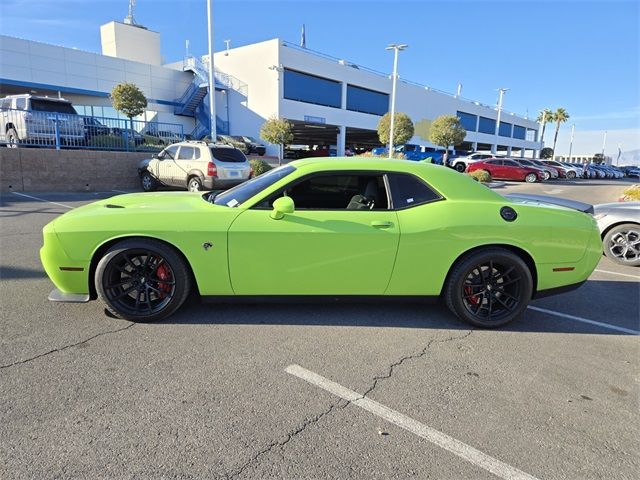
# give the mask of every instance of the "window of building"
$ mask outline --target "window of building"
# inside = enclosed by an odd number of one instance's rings
[[[298,101],[337,108],[341,108],[341,86],[340,82],[319,77],[296,71],[285,69],[284,74],[284,98]]]
[[[500,122],[499,133],[500,136],[507,137],[511,137],[512,133],[512,124],[504,122]]]
[[[515,125],[513,127],[513,138],[524,140],[525,140],[526,136],[526,128],[521,126]]]
[[[466,130],[475,132],[477,123],[477,116],[465,112],[457,111],[457,116],[460,120],[461,125]]]
[[[495,120],[488,118],[484,117],[480,117],[478,130],[480,133],[491,134],[495,134],[495,128],[496,124]]]
[[[538,141],[537,138],[538,131],[534,129],[527,129],[526,135],[526,139],[527,141],[536,142]]]
[[[387,94],[367,89],[351,85],[347,85],[347,110],[373,114],[383,116],[389,109],[389,95]]]

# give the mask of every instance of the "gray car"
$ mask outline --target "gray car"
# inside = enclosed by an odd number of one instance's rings
[[[594,216],[598,223],[603,241],[603,251],[606,256],[618,264],[630,266],[640,266],[640,202],[619,202],[598,205],[594,205]]]

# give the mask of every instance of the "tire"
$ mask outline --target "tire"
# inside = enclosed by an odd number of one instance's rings
[[[544,181],[548,181],[550,179],[550,175],[551,176],[549,172],[545,170],[543,174],[543,177]]]
[[[576,177],[576,173],[573,171],[568,171],[566,175],[567,179],[575,179]]]
[[[146,171],[141,174],[140,180],[142,188],[145,192],[149,192],[157,190],[158,185],[156,180],[150,172]]]
[[[9,128],[6,133],[6,144],[7,148],[18,148],[19,146],[20,140],[18,136],[17,131],[13,128]]]
[[[185,261],[172,247],[153,239],[132,239],[120,242],[111,247],[100,260],[97,266],[94,279],[97,292],[105,304],[108,311],[118,318],[136,322],[154,322],[170,316],[182,305],[190,293],[192,285],[191,273]]]
[[[608,231],[603,240],[603,250],[605,255],[613,261],[621,265],[632,266],[640,266],[640,225],[627,223],[619,225]]]
[[[528,183],[534,183],[539,180],[538,179],[537,175],[534,173],[530,173],[526,175],[524,180]]]
[[[459,172],[462,173],[464,173],[467,167],[463,162],[459,162],[454,165],[454,169]]]
[[[533,288],[532,275],[527,265],[519,256],[508,250],[501,248],[486,248],[463,256],[454,266],[450,272],[445,286],[444,295],[447,306],[457,317],[475,326],[483,328],[493,328],[505,325],[520,316],[527,306],[532,296]],[[492,273],[490,278],[485,278],[490,269]]]
[[[202,186],[202,182],[198,177],[194,176],[193,176],[188,179],[187,186],[188,191],[195,192],[203,190]]]

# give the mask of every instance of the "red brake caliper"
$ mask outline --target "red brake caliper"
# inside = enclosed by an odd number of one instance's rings
[[[468,300],[471,304],[476,305],[479,303],[480,299],[478,294],[473,295],[473,290],[471,286],[465,286],[464,289],[465,296],[469,297]]]
[[[170,271],[163,265],[159,265],[156,271],[157,277],[161,280],[158,284],[158,288],[162,293],[160,294],[160,298],[165,298],[165,294],[171,292],[171,287],[169,284],[162,282],[163,281],[171,281],[171,276]]]

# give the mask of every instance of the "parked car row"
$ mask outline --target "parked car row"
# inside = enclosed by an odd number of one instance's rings
[[[240,150],[246,155],[256,154],[262,157],[266,152],[266,146],[254,137],[245,136],[217,135],[216,137],[217,143],[231,146]]]

